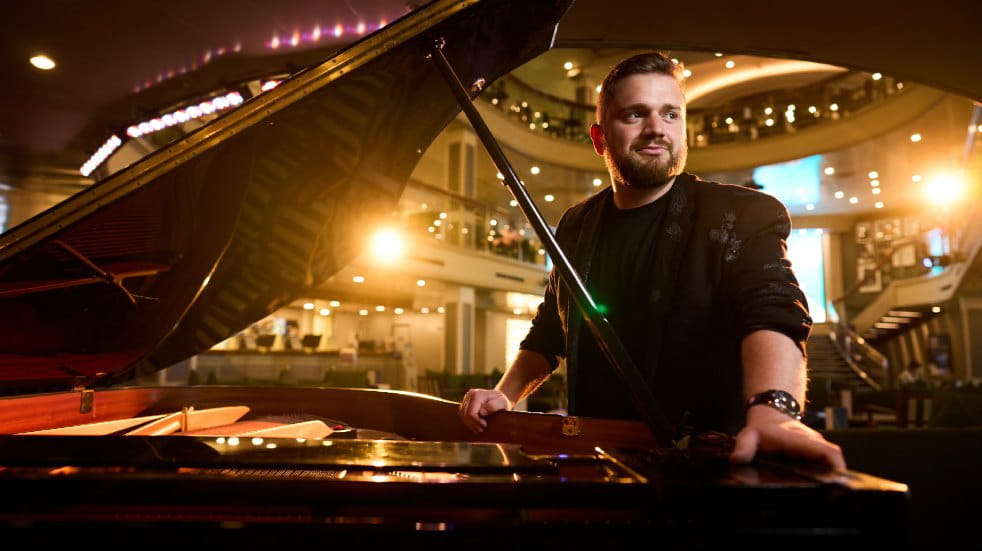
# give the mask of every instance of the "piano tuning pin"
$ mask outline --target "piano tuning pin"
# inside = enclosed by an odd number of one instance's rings
[[[471,92],[475,93],[475,94],[479,93],[483,90],[486,85],[486,80],[482,77],[474,81],[470,88]]]

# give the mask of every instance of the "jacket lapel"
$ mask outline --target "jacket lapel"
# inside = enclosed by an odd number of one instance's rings
[[[652,302],[650,314],[656,329],[651,335],[648,361],[653,363],[647,371],[649,375],[648,383],[654,391],[656,375],[664,344],[664,337],[667,332],[667,324],[675,317],[671,314],[677,310],[677,285],[681,276],[680,269],[683,257],[693,233],[696,216],[694,186],[693,176],[683,172],[677,178],[667,198],[669,202],[660,232],[656,262],[652,275],[652,291],[657,294],[660,299]]]

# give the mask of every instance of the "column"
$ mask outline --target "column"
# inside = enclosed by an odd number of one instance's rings
[[[450,287],[445,295],[444,328],[444,364],[446,373],[463,374],[474,374],[474,314],[475,290],[471,287]]]

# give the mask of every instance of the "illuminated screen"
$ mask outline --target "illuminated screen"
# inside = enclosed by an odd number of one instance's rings
[[[767,193],[777,198],[790,210],[794,207],[817,202],[820,198],[820,171],[822,155],[815,155],[791,161],[755,168],[752,177],[755,182],[763,187],[762,192]]]
[[[807,299],[811,317],[815,323],[822,323],[826,321],[826,301],[824,285],[824,276],[822,230],[818,229],[802,229],[792,231],[787,241],[788,251],[788,257],[792,264],[792,268]]]

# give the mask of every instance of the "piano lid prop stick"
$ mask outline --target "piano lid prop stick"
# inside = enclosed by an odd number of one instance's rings
[[[434,41],[430,50],[427,54],[444,78],[499,171],[504,177],[503,183],[509,189],[550,256],[564,283],[568,286],[579,309],[605,357],[628,387],[632,404],[661,444],[667,445],[673,441],[674,431],[644,378],[640,373],[607,319],[602,315],[569,261],[566,257],[492,134],[472,103],[472,99],[454,71],[443,52],[445,42],[442,38]],[[481,91],[485,82],[481,78],[473,85],[475,94]]]

